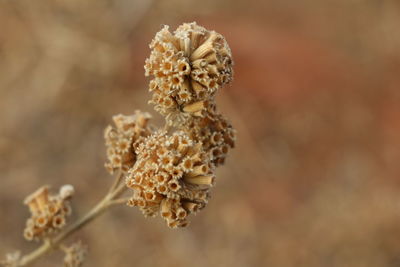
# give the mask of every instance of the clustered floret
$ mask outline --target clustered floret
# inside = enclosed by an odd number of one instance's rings
[[[25,199],[24,204],[28,205],[31,213],[31,217],[27,221],[23,236],[28,240],[41,240],[52,235],[57,232],[65,226],[67,217],[71,215],[71,208],[69,200],[74,193],[74,188],[70,185],[65,185],[60,188],[58,195],[49,195],[49,186],[44,186],[40,188]]]
[[[209,31],[193,22],[183,24],[172,34],[165,25],[150,44],[151,54],[145,64],[146,76],[153,76],[149,88],[153,94],[150,102],[155,104],[155,109],[166,118],[166,127],[162,131],[147,127],[147,122],[150,117],[147,113],[138,112],[133,116],[118,116],[113,118],[117,128],[109,126],[105,133],[109,163],[105,165],[111,173],[118,169],[126,172],[126,184],[134,193],[128,202],[128,206],[137,206],[146,217],[160,215],[171,229],[188,225],[187,215],[196,213],[205,207],[210,197],[210,190],[215,181],[215,168],[224,163],[228,152],[235,144],[236,134],[231,124],[216,110],[215,93],[225,84],[231,81],[233,75],[231,52],[223,36],[213,31]]]
[[[78,241],[70,246],[63,249],[65,253],[64,262],[64,267],[78,267],[82,266],[87,254],[87,246],[85,245],[80,241]]]
[[[184,128],[189,135],[191,139],[202,144],[203,148],[209,155],[211,162],[215,168],[224,164],[225,160],[230,149],[234,148],[236,137],[236,131],[227,119],[221,114],[208,113],[208,116],[202,117],[195,117],[185,123]]]
[[[193,22],[194,23],[184,23],[172,34],[169,30],[169,26],[164,26],[162,30],[158,32],[149,47],[152,49],[150,56],[145,63],[145,76],[153,76],[149,86],[149,91],[153,93],[150,103],[155,104],[155,109],[167,118],[167,123],[175,125],[183,117],[193,115],[201,116],[202,110],[206,109],[206,102],[212,98],[221,86],[231,81],[233,73],[231,51],[224,37],[214,31],[209,31]]]
[[[113,116],[113,120],[116,127],[110,125],[105,129],[104,136],[106,141],[108,162],[105,165],[106,169],[112,174],[117,169],[124,171],[124,172],[131,168],[135,162],[136,158],[135,148],[152,132],[151,128],[148,124],[148,121],[152,118],[150,114],[146,112],[137,111],[133,115],[127,116],[121,114]]]
[[[126,183],[129,188],[133,189],[134,193],[128,204],[132,206],[138,206],[142,211],[145,216],[155,216],[160,210],[160,214],[171,228],[188,225],[186,218],[189,214],[194,213],[203,208],[207,202],[209,188],[212,186],[214,179],[214,170],[208,155],[202,148],[202,144],[194,142],[185,132],[176,132],[170,135],[163,131],[159,131],[147,138],[137,149],[138,158],[133,168],[129,172]]]

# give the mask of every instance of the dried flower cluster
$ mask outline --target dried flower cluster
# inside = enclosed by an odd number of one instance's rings
[[[64,267],[78,267],[82,266],[87,254],[87,246],[81,243],[83,242],[79,241],[69,247],[63,248],[64,252],[65,252],[64,263]]]
[[[17,267],[21,257],[21,252],[19,251],[14,251],[14,252],[6,254],[6,258],[4,260],[0,261],[0,264],[5,267]]]
[[[223,36],[213,31],[208,31],[194,22],[181,25],[172,35],[166,26],[158,33],[150,45],[151,53],[145,64],[146,75],[152,75],[154,79],[150,80],[150,90],[153,94],[151,103],[155,104],[155,109],[165,116],[169,131],[159,130],[138,141],[131,152],[135,157],[130,161],[131,167],[126,178],[126,185],[133,190],[133,195],[127,204],[131,206],[138,206],[145,216],[154,216],[158,214],[166,220],[168,226],[172,228],[183,227],[188,224],[187,216],[195,213],[205,207],[209,199],[210,189],[213,185],[215,180],[215,168],[223,164],[230,149],[234,147],[235,139],[235,131],[232,126],[217,110],[214,97],[217,90],[232,79],[232,60],[230,50]],[[119,136],[115,135],[117,139],[113,142],[118,143]]]
[[[170,227],[185,226],[187,222],[186,218],[190,213],[194,213],[205,206],[207,199],[208,190],[213,183],[214,178],[213,169],[208,154],[203,151],[201,143],[196,143],[191,140],[185,132],[176,132],[170,135],[163,131],[159,131],[146,139],[137,149],[138,159],[135,165],[130,171],[127,181],[128,187],[132,188],[134,193],[128,205],[140,207],[145,216],[154,216],[160,211],[161,216],[165,219]]]
[[[190,120],[185,123],[184,128],[191,138],[197,142],[202,143],[203,149],[210,154],[211,163],[216,167],[224,164],[225,160],[230,149],[234,147],[236,138],[236,132],[233,127],[230,123],[224,116],[220,114],[215,114],[209,113],[208,112],[209,116],[203,117],[194,117]]]
[[[188,226],[187,216],[195,214],[206,206],[210,197],[210,190],[215,182],[215,169],[224,163],[228,153],[235,145],[236,133],[229,121],[218,112],[215,100],[215,93],[224,85],[232,81],[233,63],[230,49],[224,37],[213,31],[209,31],[193,22],[183,24],[172,34],[166,25],[156,36],[149,46],[152,50],[150,56],[145,63],[145,76],[153,76],[148,89],[153,93],[150,103],[155,104],[155,109],[165,117],[166,125],[161,129],[156,129],[149,124],[152,115],[137,110],[133,115],[127,116],[121,114],[113,116],[114,126],[110,125],[103,131],[107,150],[107,161],[104,166],[111,173],[118,172],[115,181],[104,198],[84,216],[62,232],[58,233],[66,224],[67,217],[71,215],[72,210],[69,202],[75,191],[71,185],[63,185],[57,194],[49,194],[49,186],[43,186],[27,197],[24,202],[29,208],[31,215],[27,220],[23,236],[28,240],[42,241],[43,245],[23,257],[19,251],[7,254],[5,259],[0,264],[9,267],[26,266],[50,250],[56,248],[65,251],[64,267],[81,267],[87,253],[87,248],[80,241],[67,248],[62,242],[71,234],[76,231],[113,205],[122,203],[127,200],[121,196],[128,188],[134,193],[126,203],[130,206],[137,206],[146,217],[160,215],[171,229]]]
[[[231,81],[233,72],[232,65],[231,51],[224,37],[213,31],[209,31],[193,22],[183,24],[172,34],[169,30],[169,26],[164,26],[162,30],[158,32],[150,45],[151,53],[145,64],[145,72],[146,76],[154,76],[150,82],[149,89],[153,94],[152,98],[150,102],[155,104],[155,109],[163,115],[167,117],[167,122],[171,124],[176,124],[177,117],[184,116],[188,113],[196,115],[200,115],[205,108],[205,102],[212,99],[218,89],[223,85]]]
[[[49,195],[49,186],[44,186],[40,188],[25,199],[24,204],[28,205],[32,216],[27,220],[24,232],[24,237],[28,240],[41,240],[54,234],[64,227],[66,223],[66,219],[71,213],[71,208],[69,200],[74,193],[74,188],[70,185],[65,185],[60,188],[58,195]]]
[[[135,149],[144,139],[144,137],[148,136],[151,132],[148,122],[152,116],[149,113],[145,112],[136,111],[134,115],[126,116],[120,114],[112,117],[116,127],[110,125],[106,128],[104,133],[107,149],[107,153],[108,161],[105,165],[106,169],[112,174],[117,169],[121,169],[122,171],[126,171],[133,166],[136,159]]]

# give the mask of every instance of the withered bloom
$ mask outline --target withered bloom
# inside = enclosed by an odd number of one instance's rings
[[[116,126],[114,127],[110,125],[105,129],[104,136],[106,141],[108,162],[105,165],[106,169],[111,173],[118,169],[125,171],[132,167],[136,159],[136,155],[134,150],[141,141],[143,141],[144,137],[148,136],[152,131],[148,124],[151,116],[148,112],[141,112],[137,110],[134,115],[127,116],[120,114],[112,117]]]
[[[207,113],[207,115],[203,117],[192,118],[185,123],[183,128],[193,140],[202,143],[204,151],[208,152],[212,163],[215,167],[224,164],[225,160],[230,149],[234,148],[236,139],[236,131],[227,119],[222,114],[217,114]]]
[[[236,134],[235,130],[225,117],[218,113],[215,100],[216,91],[232,79],[232,63],[231,52],[223,36],[213,31],[208,31],[194,22],[181,25],[174,33],[170,32],[167,25],[158,33],[150,44],[151,54],[145,64],[146,76],[153,76],[149,88],[153,95],[151,101],[155,107],[166,119],[167,127],[152,134],[148,132],[135,141],[131,151],[126,151],[128,158],[126,167],[131,167],[127,173],[126,184],[133,191],[133,195],[127,205],[139,207],[145,216],[154,216],[158,214],[166,220],[168,226],[172,228],[183,227],[188,224],[187,216],[205,207],[209,199],[210,189],[215,183],[215,168],[223,164],[230,149],[235,146]],[[122,135],[113,128],[109,128],[114,140],[120,140]],[[110,162],[115,155],[116,145],[107,146],[114,153],[109,153]],[[122,157],[117,157],[117,161],[113,167],[121,166]]]
[[[168,226],[172,228],[186,226],[187,222],[186,218],[190,213],[195,213],[206,205],[208,196],[208,192],[214,181],[214,170],[207,153],[203,151],[201,143],[194,142],[183,132],[176,132],[169,136],[165,131],[160,131],[148,137],[136,150],[138,157],[133,168],[129,171],[129,175],[126,181],[127,186],[133,190],[133,195],[128,204],[132,206],[139,206],[145,216],[155,216],[158,212],[167,222]]]
[[[49,186],[43,186],[26,198],[24,202],[30,209],[31,216],[27,221],[23,236],[28,240],[41,240],[46,237],[50,236],[57,232],[65,226],[67,217],[71,215],[71,207],[69,201],[74,192],[72,185],[65,185],[60,188],[59,194],[53,195],[49,195]]]
[[[83,242],[79,241],[68,247],[63,249],[65,253],[64,262],[64,267],[78,267],[82,266],[87,254],[87,246],[81,243]]]
[[[145,64],[145,72],[146,76],[154,76],[150,83],[149,89],[153,94],[151,101],[155,105],[155,109],[163,115],[167,117],[167,122],[171,124],[176,124],[177,117],[188,115],[200,115],[202,110],[205,109],[206,101],[213,97],[217,90],[223,85],[231,81],[233,73],[231,51],[224,37],[214,31],[209,31],[193,22],[183,24],[172,34],[169,30],[169,26],[164,26],[162,30],[158,32],[150,45],[151,53]]]

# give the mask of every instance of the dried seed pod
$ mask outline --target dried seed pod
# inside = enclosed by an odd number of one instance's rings
[[[154,216],[158,213],[166,220],[169,227],[183,227],[187,225],[186,217],[191,213],[199,211],[189,204],[192,203],[197,207],[204,207],[207,202],[208,192],[213,184],[214,176],[213,169],[208,167],[210,164],[210,160],[206,152],[203,151],[201,144],[195,142],[189,138],[187,134],[179,131],[169,135],[163,131],[159,131],[148,137],[136,150],[138,157],[134,166],[129,170],[128,177],[126,181],[127,186],[133,190],[133,196],[127,205],[134,206],[138,206],[142,211],[145,216]],[[201,205],[197,206],[197,203],[201,203]],[[192,208],[184,208],[188,206]]]
[[[58,195],[49,195],[49,186],[43,186],[27,197],[24,202],[30,208],[31,216],[27,221],[24,231],[24,237],[28,240],[41,240],[56,233],[65,226],[67,217],[71,215],[71,209],[69,201],[73,194],[73,187],[70,185],[65,185],[60,188]]]
[[[176,117],[180,116],[187,117],[189,114],[179,114],[169,115],[172,113],[181,113],[185,106],[198,102],[205,101],[213,97],[218,89],[223,85],[231,81],[233,72],[232,67],[232,58],[230,49],[224,37],[213,31],[209,31],[193,22],[191,23],[185,23],[177,28],[173,35],[169,30],[169,26],[164,26],[162,30],[158,32],[149,47],[152,49],[150,56],[145,63],[145,76],[154,76],[150,83],[149,89],[153,94],[152,100],[149,102],[155,105],[155,109],[163,115],[168,116],[167,120],[170,124],[174,124]],[[201,109],[205,109],[204,105]]]
[[[222,115],[210,110],[202,117],[194,117],[184,123],[183,127],[190,137],[197,142],[201,142],[205,151],[209,153],[212,164],[216,167],[224,163],[228,153],[231,148],[234,148],[236,139],[236,131],[226,118]]]
[[[78,267],[82,266],[87,254],[87,246],[81,243],[83,242],[79,241],[68,247],[63,249],[65,253],[64,262],[64,267]]]
[[[129,116],[121,115],[117,115],[113,117],[114,122],[116,127],[108,126],[105,130],[104,136],[106,141],[108,162],[105,165],[107,170],[111,173],[118,169],[125,171],[132,167],[136,159],[136,155],[134,151],[135,147],[147,136],[152,132],[152,128],[147,124],[151,117],[150,113],[142,112],[137,110],[134,115]]]
[[[26,197],[24,201],[24,204],[29,206],[30,210],[32,214],[38,214],[42,212],[45,208],[49,200],[48,192],[49,188],[49,186],[42,186],[37,190],[33,193]]]
[[[62,199],[68,199],[72,197],[75,191],[74,192],[74,187],[71,185],[63,185],[60,189],[59,194]]]

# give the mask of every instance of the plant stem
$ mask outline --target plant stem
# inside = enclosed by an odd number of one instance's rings
[[[28,254],[23,257],[22,258],[17,266],[26,266],[32,263],[51,250],[57,248],[61,243],[63,241],[72,234],[77,231],[96,218],[114,204],[115,199],[124,193],[127,188],[124,183],[120,184],[122,174],[119,174],[116,178],[116,183],[114,183],[112,187],[115,190],[112,190],[98,203],[86,214],[73,224],[54,238],[43,243],[40,247]]]
[[[110,188],[108,193],[111,194],[116,188],[120,183],[124,175],[123,174],[122,170],[120,169],[117,174],[116,179],[115,178],[114,182]]]
[[[115,205],[127,203],[131,198],[130,197],[126,197],[124,198],[116,199],[111,201],[109,205]]]

